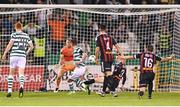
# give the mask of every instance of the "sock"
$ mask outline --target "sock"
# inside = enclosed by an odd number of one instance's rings
[[[12,89],[13,81],[13,77],[14,76],[10,75],[8,77],[8,93],[12,93]]]
[[[93,79],[91,79],[84,82],[86,85],[87,85],[95,83],[95,80]]]
[[[81,90],[86,91],[85,87],[86,89],[86,85],[83,80],[82,80],[78,78],[78,79],[75,80],[76,86],[80,88]]]
[[[149,83],[148,88],[148,94],[150,98],[152,95],[153,83],[151,83],[153,82]]]
[[[74,91],[74,86],[72,81],[71,83],[70,81],[69,86],[70,91]]]
[[[108,79],[105,75],[104,78],[103,87],[102,91],[105,92],[108,85]]]
[[[19,75],[19,77],[20,87],[22,87],[23,89],[24,85],[24,75]]]
[[[113,91],[115,91],[115,86],[113,76],[109,76],[107,77],[108,79],[108,87],[110,90],[111,91],[115,92]]]
[[[144,92],[143,91],[139,91],[138,94],[139,96],[143,96],[144,94]]]
[[[77,87],[80,87],[82,83],[82,80],[78,78],[78,79],[75,80],[74,82],[75,82]]]

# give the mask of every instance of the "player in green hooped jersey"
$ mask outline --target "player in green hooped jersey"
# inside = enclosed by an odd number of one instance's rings
[[[85,61],[87,57],[87,54],[84,52],[83,51],[80,47],[77,47],[77,42],[75,38],[72,39],[73,49],[74,47],[73,57],[75,65],[76,66],[73,73],[69,78],[67,82],[68,82],[70,91],[69,95],[70,94],[71,94],[75,93],[74,88],[73,82],[77,83],[76,84],[76,86],[77,86],[84,91],[88,90],[87,89],[85,84],[84,84],[82,79],[80,78],[83,77],[86,71]]]
[[[22,27],[23,27],[21,23],[19,22],[18,21],[15,25],[15,30],[17,31],[11,34],[11,38],[6,48],[2,57],[2,60],[5,60],[6,58],[7,53],[11,50],[10,55],[10,70],[9,75],[7,81],[8,79],[8,92],[7,97],[11,97],[12,93],[13,79],[13,75],[16,69],[18,69],[20,85],[19,92],[19,97],[23,97],[24,88],[23,90],[24,82],[24,73],[26,62],[26,56],[31,52],[33,48],[33,44],[28,35],[22,31]]]

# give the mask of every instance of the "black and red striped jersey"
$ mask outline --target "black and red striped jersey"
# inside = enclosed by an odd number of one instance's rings
[[[100,48],[101,57],[101,61],[106,62],[113,62],[113,60],[114,60],[112,51],[113,49],[113,45],[116,45],[117,43],[114,39],[114,38],[105,33],[103,34],[101,34],[97,37],[96,46]]]
[[[153,68],[156,63],[156,61],[161,61],[161,57],[159,57],[152,53],[146,52],[141,53],[133,56],[135,57],[133,58],[137,58],[140,59],[140,72],[153,72]]]

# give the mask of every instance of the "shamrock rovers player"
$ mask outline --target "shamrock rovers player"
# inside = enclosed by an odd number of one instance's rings
[[[31,42],[29,35],[23,32],[22,31],[22,24],[19,22],[15,24],[15,30],[17,31],[11,34],[11,38],[6,48],[2,57],[2,60],[5,60],[6,58],[7,53],[11,50],[10,55],[10,70],[8,78],[8,92],[7,97],[11,97],[12,93],[13,77],[13,75],[16,69],[18,70],[19,76],[20,85],[19,92],[19,97],[23,97],[23,93],[24,89],[23,90],[24,82],[24,73],[26,62],[26,56],[32,51],[33,47],[32,40]]]

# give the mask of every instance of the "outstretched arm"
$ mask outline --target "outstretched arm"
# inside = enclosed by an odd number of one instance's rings
[[[128,59],[126,60],[131,59],[136,59],[132,56],[119,56],[116,58],[121,59]]]
[[[161,58],[161,62],[165,62],[175,59],[175,56],[173,55],[169,56],[171,57]]]
[[[117,53],[121,55],[122,56],[124,56],[122,49],[116,44],[115,47],[117,51]]]

